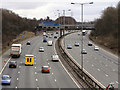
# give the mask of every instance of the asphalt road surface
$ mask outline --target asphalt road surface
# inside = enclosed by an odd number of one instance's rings
[[[22,53],[20,57],[21,58],[9,58],[9,51],[8,51],[3,55],[3,59],[10,59],[10,61],[17,61],[17,68],[13,69],[8,67],[8,63],[2,73],[2,75],[7,74],[11,76],[11,81],[12,81],[10,86],[2,86],[2,88],[77,88],[76,84],[74,83],[70,77],[66,72],[60,63],[61,62],[53,62],[51,61],[51,57],[54,53],[55,55],[54,47],[54,43],[53,46],[47,46],[47,43],[43,43],[42,41],[43,39],[43,35],[35,37],[31,39],[30,38],[31,44],[30,46],[26,45],[26,41],[28,40],[24,41],[24,42],[22,46]],[[25,66],[24,63],[25,54],[31,54],[35,55],[35,64],[32,66]],[[41,73],[41,67],[44,65],[49,65],[51,69],[50,68],[50,73]],[[39,47],[42,47],[40,46],[44,47],[45,51],[43,52],[39,52]],[[56,39],[52,38],[48,38],[48,40],[53,40],[55,44]]]
[[[88,46],[88,42],[89,40],[87,35],[85,36],[83,36],[83,47],[87,52],[87,54],[84,54],[83,57],[83,66],[85,69],[87,71],[98,81],[106,87],[109,83],[114,82],[114,87],[117,88],[118,88],[118,58],[110,53],[108,52],[107,52],[101,48],[100,49],[99,51],[94,51],[94,45],[92,46]],[[79,31],[80,35],[77,34],[79,33],[74,33],[67,36],[66,36],[64,40],[65,40],[65,47],[68,52],[77,62],[78,63],[81,65],[81,38],[82,36],[80,32]],[[76,42],[80,43],[80,46],[78,47],[74,46],[74,43]],[[69,44],[72,45],[72,49],[67,49],[67,45]]]

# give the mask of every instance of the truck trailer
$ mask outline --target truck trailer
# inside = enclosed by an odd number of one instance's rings
[[[13,57],[20,57],[20,55],[22,51],[22,45],[20,44],[12,44],[10,52],[10,56]]]

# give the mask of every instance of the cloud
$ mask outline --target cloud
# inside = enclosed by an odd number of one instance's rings
[[[114,8],[117,4],[119,0],[113,1],[115,0],[109,0],[109,3],[108,0],[58,0],[60,1],[56,0],[48,0],[50,1],[46,0],[42,1],[38,0],[18,0],[20,1],[16,0],[2,0],[2,8],[10,9],[11,10],[23,17],[31,18],[35,18],[34,17],[38,19],[42,18],[46,18],[48,16],[53,19],[55,20],[58,16],[58,14],[57,10],[59,10],[61,16],[62,14],[63,16],[63,10],[66,10],[65,15],[67,16],[71,16],[71,13],[73,14],[73,17],[77,20],[75,21],[80,21],[81,9],[80,5],[71,5],[71,2],[75,2],[79,3],[84,2],[88,2],[92,1],[95,3],[92,5],[84,5],[84,20],[94,20],[95,18],[99,18],[102,13],[103,10],[109,6],[114,6]],[[67,10],[70,9],[72,10],[72,12],[69,11]]]

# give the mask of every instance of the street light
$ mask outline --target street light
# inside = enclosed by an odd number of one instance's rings
[[[61,10],[57,10],[58,12],[58,16],[59,22],[58,20],[59,24],[59,28],[60,34],[59,34],[61,38],[62,34],[60,28],[60,12],[59,11]]]
[[[93,2],[85,3],[73,3],[73,2],[70,4],[77,4],[81,5],[81,18],[82,26],[82,30],[80,31],[83,31],[83,5],[88,4],[93,4]],[[81,53],[81,69],[83,72],[83,54]],[[83,36],[82,34],[81,45],[81,51],[83,50]],[[83,77],[83,74],[82,75]]]

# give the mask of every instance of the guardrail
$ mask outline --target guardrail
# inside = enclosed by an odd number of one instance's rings
[[[93,76],[89,75],[87,71],[83,69],[83,70],[82,72],[81,67],[82,66],[78,65],[79,64],[75,62],[71,56],[70,58],[70,56],[66,51],[66,49],[65,51],[62,45],[62,41],[63,37],[67,35],[68,34],[64,35],[64,36],[59,38],[57,42],[58,43],[57,46],[58,44],[58,49],[61,54],[61,55],[68,64],[72,69],[78,76],[78,77],[82,79],[91,90],[97,90],[95,89],[100,90],[104,90],[105,88],[102,84],[97,81],[96,80]]]

